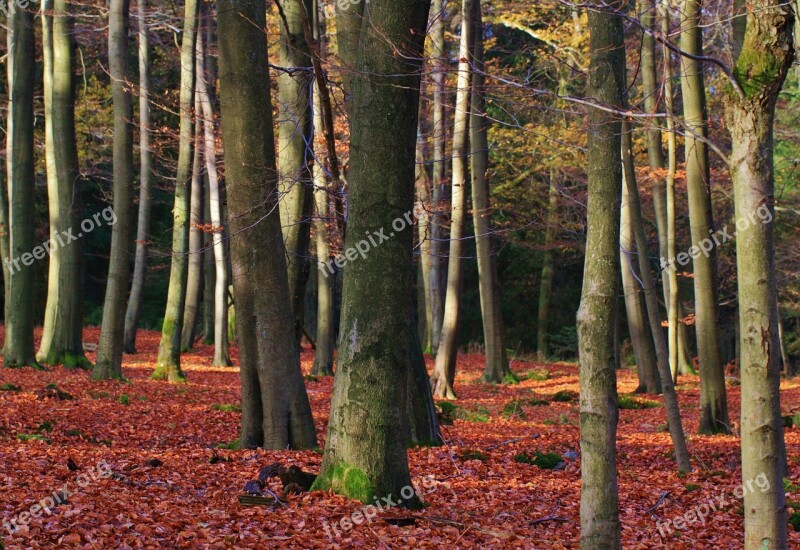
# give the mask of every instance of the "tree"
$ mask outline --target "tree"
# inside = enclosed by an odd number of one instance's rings
[[[34,171],[34,112],[35,48],[33,14],[31,10],[16,7],[12,12],[10,19],[11,35],[9,39],[9,97],[7,143],[9,263],[6,269],[9,283],[5,303],[5,339],[3,353],[5,367],[37,366],[34,348],[34,282],[35,267],[33,263],[35,206],[34,201],[35,176]]]
[[[278,212],[277,171],[275,153],[267,54],[266,11],[264,0],[220,0],[218,8],[221,119],[225,154],[231,242],[231,258],[237,319],[236,327],[240,358],[242,397],[242,430],[240,444],[243,448],[264,447],[270,449],[313,448],[316,444],[314,425],[301,371],[294,333],[284,250]]]
[[[589,111],[589,134],[587,232],[582,296],[577,318],[580,366],[581,501],[581,548],[620,548],[620,527],[618,509],[616,457],[616,436],[618,413],[614,351],[614,330],[618,271],[620,192],[622,183],[621,144],[621,122],[618,115],[595,107]],[[589,9],[590,46],[591,56],[586,96],[612,108],[623,107],[624,73],[624,39],[621,12],[623,4],[620,0],[606,3],[592,4]]]
[[[73,54],[73,20],[65,0],[43,2],[43,33],[45,128],[47,180],[50,224],[50,243],[57,243],[60,236],[68,233],[79,234],[82,215],[80,195],[77,147],[75,137]],[[92,368],[84,353],[82,336],[83,322],[83,245],[80,239],[64,247],[51,245],[47,300],[42,338],[37,359],[48,365],[62,364],[69,368]]]
[[[778,328],[779,321],[773,235],[774,203],[773,129],[775,105],[794,56],[792,40],[793,15],[790,7],[777,0],[755,0],[748,3],[746,31],[740,53],[735,62],[733,88],[728,94],[726,116],[732,141],[730,164],[733,183],[737,224],[736,240],[741,358],[741,384],[742,390],[741,421],[742,477],[745,482],[764,475],[769,483],[767,490],[746,491],[744,497],[745,549],[787,548],[787,524],[783,478],[786,474],[786,455],[780,407],[780,378],[781,358]]]
[[[698,247],[714,230],[710,191],[711,187],[707,145],[705,141],[708,134],[704,79],[701,64],[694,56],[702,56],[702,28],[700,24],[700,0],[683,0],[680,47],[688,55],[681,55],[681,79],[685,132],[686,179],[689,202],[689,213],[692,245]],[[693,255],[695,302],[695,326],[700,367],[701,399],[700,433],[729,433],[729,428],[724,373],[719,344],[718,286],[716,267],[716,253],[713,247],[708,253]]]
[[[368,503],[378,496],[398,493],[411,483],[406,452],[408,441],[421,438],[416,403],[430,406],[419,416],[426,416],[432,432],[437,428],[429,391],[419,388],[419,364],[424,365],[413,310],[414,276],[412,253],[414,234],[406,217],[411,215],[414,203],[415,155],[421,61],[430,0],[412,0],[400,3],[389,0],[373,0],[362,16],[340,10],[337,16],[349,20],[351,65],[356,69],[349,76],[351,112],[359,114],[351,119],[351,156],[349,218],[345,248],[355,247],[368,233],[396,231],[393,236],[345,267],[340,349],[323,464],[313,488],[332,491]],[[415,496],[402,502],[405,507],[417,507],[421,504]],[[401,231],[397,220],[406,220]]]
[[[133,190],[132,99],[128,79],[128,52],[129,0],[111,0],[109,8],[109,26],[108,37],[109,67],[114,115],[113,172],[113,207],[118,220],[112,231],[108,281],[106,289],[100,339],[95,367],[92,374],[95,379],[121,379],[126,305],[126,301],[129,285],[129,266],[133,248],[131,240],[132,213],[131,209]]]
[[[476,4],[474,10],[474,60],[473,65],[470,120],[471,177],[473,222],[476,242],[480,298],[482,315],[486,362],[483,380],[492,383],[500,383],[516,379],[510,369],[504,342],[504,329],[501,305],[500,290],[491,220],[492,213],[488,175],[489,169],[488,120],[486,112],[484,65],[483,25],[480,0],[474,0]]]
[[[150,115],[149,94],[150,90],[149,77],[150,55],[148,28],[146,18],[146,0],[137,0],[137,10],[139,27],[138,34],[139,102],[140,175],[140,187],[134,268],[130,296],[125,318],[124,341],[124,352],[129,353],[136,353],[136,337],[142,305],[146,278],[151,210],[151,173],[152,167],[150,145]]]
[[[456,101],[454,121],[452,159],[451,217],[447,279],[447,287],[442,327],[431,384],[435,396],[450,399],[455,399],[454,385],[461,314],[461,301],[463,241],[465,232],[469,159],[469,120],[471,97],[472,65],[474,53],[474,43],[475,5],[479,0],[463,0]]]
[[[163,324],[157,364],[152,375],[153,379],[175,382],[186,381],[180,363],[181,341],[188,272],[188,213],[191,199],[189,183],[192,175],[194,134],[194,129],[192,108],[195,94],[195,43],[197,31],[198,0],[186,0],[184,8],[184,23],[181,47],[180,108],[179,154],[174,195],[172,247],[172,256],[167,301]]]
[[[312,154],[311,153],[312,117],[309,78],[311,67],[310,51],[303,24],[309,25],[313,15],[311,0],[283,0],[281,4],[281,31],[279,64],[283,68],[278,77],[278,127],[279,131],[278,160],[281,221],[288,261],[289,285],[296,337],[299,344],[303,334],[306,286],[309,275],[308,255],[313,198],[310,187]]]
[[[555,252],[553,248],[555,244],[558,201],[558,190],[556,178],[556,171],[552,166],[549,171],[548,194],[548,202],[545,233],[538,307],[537,340],[537,360],[543,362],[549,358],[549,348],[548,333],[552,290],[555,273]]]

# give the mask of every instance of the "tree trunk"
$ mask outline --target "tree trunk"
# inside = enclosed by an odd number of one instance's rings
[[[5,303],[5,340],[3,353],[5,367],[37,366],[34,348],[34,312],[35,272],[34,255],[35,224],[34,123],[34,86],[36,65],[35,57],[34,19],[32,10],[17,7],[10,16],[11,30],[9,60],[10,89],[8,115],[7,150],[9,211],[8,216],[9,250],[8,278],[10,282]]]
[[[716,251],[712,246],[710,251],[693,255],[695,302],[695,323],[700,371],[700,433],[729,433],[729,427],[723,365],[721,359],[719,340],[718,285],[716,269]],[[701,242],[707,241],[714,230],[710,191],[711,187],[707,147],[704,141],[708,134],[703,68],[700,62],[681,55],[681,79],[685,132],[686,175],[692,245],[700,251]],[[700,0],[684,0],[681,11],[681,49],[688,54],[702,56],[702,28],[700,24]]]
[[[619,218],[622,180],[621,165],[621,124],[617,115],[592,108],[589,114],[589,134],[587,232],[586,253],[582,296],[577,318],[580,365],[580,395],[581,477],[581,549],[620,548],[620,527],[618,509],[616,456],[616,437],[618,414],[613,334],[614,329],[619,259]],[[611,10],[622,10],[622,2],[615,1],[607,4],[594,5],[589,12],[590,41],[591,55],[587,95],[607,106],[623,107],[622,95],[624,87],[624,37],[621,17]]]
[[[140,178],[140,186],[134,269],[130,295],[125,318],[124,351],[128,353],[136,353],[136,339],[143,300],[146,277],[151,211],[151,174],[152,168],[150,146],[150,129],[149,78],[150,54],[146,15],[146,0],[139,0],[137,4],[139,28],[138,35],[139,99]]]
[[[80,177],[75,136],[72,18],[65,0],[43,2],[43,24],[45,127],[48,202],[50,215],[50,243],[57,243],[59,236],[68,233],[79,235],[83,209],[79,190]],[[85,356],[82,341],[83,317],[83,241],[79,239],[62,248],[51,244],[47,300],[42,338],[37,360],[50,365],[62,364],[68,368],[91,368],[91,364]]]
[[[787,548],[787,522],[783,478],[786,474],[786,453],[780,406],[780,375],[781,361],[774,242],[774,196],[773,129],[775,104],[794,56],[792,41],[793,15],[789,7],[776,0],[757,2],[758,9],[748,9],[747,26],[741,53],[735,63],[734,76],[739,85],[739,94],[730,93],[726,113],[732,141],[731,164],[737,226],[736,240],[741,353],[741,423],[742,481],[759,480],[759,490],[744,491],[745,550]],[[766,479],[769,488],[763,489],[761,479]]]
[[[554,246],[556,235],[556,231],[558,200],[558,191],[555,169],[551,167],[549,181],[548,204],[544,242],[544,252],[543,256],[538,307],[537,340],[537,360],[541,362],[547,361],[549,357],[549,326],[552,292],[555,273],[555,255]]]
[[[431,386],[436,397],[451,399],[455,399],[454,385],[461,313],[462,261],[466,218],[467,190],[469,171],[469,120],[471,93],[472,62],[474,55],[474,42],[473,38],[475,5],[479,0],[462,0],[461,44],[460,42],[453,141],[452,162],[451,217],[448,264],[447,289],[445,300],[444,316],[434,370],[431,379]]]
[[[203,128],[201,98],[196,85],[194,106],[195,118],[195,130],[194,153],[190,192],[189,227],[189,240],[186,297],[183,314],[183,323],[181,339],[181,352],[191,351],[195,342],[203,284],[203,232],[205,194],[202,158],[203,146]],[[198,49],[196,59],[196,72],[198,76],[202,67],[202,49]],[[198,32],[197,44],[202,42],[202,35]]]
[[[432,402],[418,367],[424,364],[412,308],[414,287],[413,242],[414,171],[421,61],[430,0],[410,0],[402,3],[389,0],[371,0],[357,41],[352,41],[355,71],[350,76],[352,111],[360,115],[351,119],[350,214],[345,248],[363,246],[365,236],[384,231],[393,237],[346,265],[343,294],[342,335],[324,458],[314,489],[329,490],[365,502],[372,502],[378,495],[399,494],[402,488],[411,485],[406,450],[410,438],[420,438],[417,408],[409,419],[410,405],[421,402],[429,409],[422,411],[437,435],[435,415],[431,415]],[[417,495],[402,499],[401,506],[420,507]]]
[[[239,347],[242,396],[242,430],[240,444],[243,448],[265,447],[269,449],[312,448],[317,444],[311,411],[302,376],[293,328],[285,256],[278,211],[278,176],[275,158],[270,86],[267,55],[266,8],[264,0],[219,0],[218,12],[221,116],[225,156],[234,294],[236,301],[236,328]]]
[[[446,144],[447,126],[445,113],[446,95],[445,38],[446,0],[433,0],[431,12],[432,21],[430,27],[433,91],[433,160],[432,217],[430,223],[430,286],[431,320],[432,349],[434,353],[438,352],[444,314],[445,289],[442,282],[446,279],[444,256],[445,252],[443,224],[445,220],[443,203],[446,195]]]
[[[188,229],[188,212],[190,205],[190,183],[193,162],[194,127],[192,110],[195,93],[195,43],[197,31],[198,0],[186,0],[184,8],[184,24],[181,47],[180,112],[179,154],[174,195],[172,246],[172,257],[166,306],[156,368],[151,377],[156,380],[168,380],[172,382],[185,382],[185,375],[181,369],[180,358],[183,317],[187,291],[188,263],[187,257],[189,233]]]
[[[96,364],[92,376],[96,379],[121,379],[127,292],[130,279],[129,269],[133,248],[131,240],[133,190],[132,99],[130,88],[126,83],[128,76],[128,48],[129,0],[111,0],[109,11],[109,70],[114,111],[113,174],[113,204],[117,219],[112,231],[109,272],[104,305],[100,340],[98,348]]]
[[[220,183],[216,160],[216,144],[214,116],[211,98],[213,94],[213,80],[206,75],[213,77],[214,71],[205,72],[206,51],[202,38],[198,36],[198,57],[200,61],[198,65],[197,86],[201,103],[203,122],[204,153],[206,173],[209,183],[209,221],[213,228],[212,239],[213,248],[205,253],[213,256],[215,285],[213,297],[214,309],[214,357],[211,365],[226,367],[232,365],[229,353],[228,324],[229,320],[228,309],[228,284],[227,261],[224,240],[230,234],[226,231],[223,216]]]
[[[480,298],[483,326],[486,362],[483,380],[490,383],[508,383],[517,380],[510,369],[504,342],[504,327],[502,315],[500,289],[492,231],[492,210],[490,202],[490,188],[488,179],[489,163],[488,122],[486,111],[484,64],[483,26],[480,0],[474,0],[476,4],[474,8],[473,40],[474,44],[474,68],[472,78],[470,125],[471,175],[473,222],[476,242]]]
[[[303,25],[313,20],[312,0],[292,0],[282,3],[280,50],[280,66],[287,69],[278,75],[278,123],[279,132],[278,159],[281,224],[286,249],[289,285],[293,314],[295,335],[299,344],[303,335],[305,294],[309,273],[308,257],[313,199],[310,189],[312,153],[311,147],[312,121],[310,80],[311,66],[310,49],[305,37]]]
[[[433,352],[433,311],[431,301],[431,263],[432,259],[431,250],[432,244],[430,216],[431,208],[431,182],[426,165],[426,161],[423,132],[421,127],[418,133],[416,152],[416,187],[418,200],[415,208],[418,215],[418,236],[422,290],[422,299],[420,315],[423,317],[424,329],[422,333],[423,348],[427,354]],[[420,120],[424,116],[424,112],[420,112]]]

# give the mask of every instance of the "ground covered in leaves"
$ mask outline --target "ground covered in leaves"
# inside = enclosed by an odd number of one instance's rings
[[[183,357],[189,383],[179,386],[149,380],[160,335],[141,333],[138,355],[125,357],[125,375],[130,382],[90,382],[88,373],[58,369],[46,371],[0,369],[0,516],[6,548],[275,548],[365,547],[370,548],[578,548],[580,469],[576,365],[514,361],[512,368],[526,379],[515,386],[497,387],[479,383],[483,358],[477,354],[460,357],[457,384],[460,400],[441,409],[447,446],[410,450],[412,477],[427,508],[419,513],[396,508],[365,510],[362,504],[321,492],[287,495],[285,504],[245,507],[238,502],[244,486],[274,462],[316,473],[322,460],[319,452],[234,451],[224,447],[239,436],[238,369],[210,368],[212,350],[205,346]],[[678,387],[695,472],[678,476],[659,396],[624,397],[636,388],[634,373],[619,372],[621,406],[618,440],[622,534],[624,548],[741,548],[743,524],[740,483],[739,443],[737,436],[697,437],[698,378],[683,376]],[[333,379],[306,379],[321,445],[324,441]],[[790,475],[784,486],[790,502],[800,501],[800,430],[786,428]],[[786,415],[800,409],[800,381],[784,381],[783,406]],[[66,485],[69,497],[47,513],[34,507]],[[681,529],[663,524],[694,510],[703,510],[714,507],[702,522],[690,514]],[[7,532],[11,520],[31,511],[39,513],[12,535]],[[729,390],[733,419],[738,417],[740,387],[732,381]],[[98,329],[86,329],[85,340],[93,350],[99,336]],[[313,351],[303,352],[303,372],[311,370]],[[791,546],[800,546],[800,534],[790,527]],[[273,479],[267,487],[280,495],[281,483]]]

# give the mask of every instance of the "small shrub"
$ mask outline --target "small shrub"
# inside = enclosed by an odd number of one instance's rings
[[[553,470],[563,463],[560,455],[553,453],[544,453],[537,451],[535,453],[531,454],[527,452],[518,453],[513,457],[515,462],[534,465],[542,469],[548,469]]]
[[[39,433],[33,434],[18,434],[17,439],[23,442],[36,441],[42,441],[49,444],[51,442],[50,439]]]
[[[119,403],[126,406],[130,404],[130,397],[126,394],[124,393],[120,395],[119,399]]]
[[[513,418],[521,420],[525,420],[526,416],[525,412],[519,399],[515,399],[506,404],[501,413],[502,416],[507,419],[511,419]]]
[[[41,433],[42,432],[51,432],[53,429],[53,422],[49,420],[46,420],[40,424],[37,428],[36,431]]]
[[[6,383],[1,386],[0,387],[0,391],[13,392],[17,392],[21,391],[21,387],[11,383]]]
[[[459,454],[459,458],[465,461],[470,460],[477,460],[484,461],[488,460],[489,456],[487,454],[477,450],[462,450]]]

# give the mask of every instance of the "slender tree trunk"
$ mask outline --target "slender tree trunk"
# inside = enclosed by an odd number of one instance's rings
[[[118,221],[113,225],[108,280],[106,290],[100,339],[95,367],[92,376],[96,379],[121,379],[126,307],[126,302],[130,279],[129,268],[133,251],[132,234],[133,171],[132,96],[128,84],[128,50],[129,0],[111,0],[109,11],[109,67],[114,113],[113,178],[113,205]]]
[[[616,115],[594,108],[589,112],[589,181],[587,239],[582,298],[577,318],[580,364],[581,501],[581,549],[620,548],[620,528],[617,491],[616,438],[618,411],[613,335],[617,297],[620,195],[622,182],[621,163],[621,123]],[[606,105],[621,108],[624,85],[624,37],[621,18],[611,10],[622,10],[622,1],[594,5],[589,11],[590,43],[591,56],[587,95]]]
[[[203,343],[206,345],[213,345],[215,341],[215,289],[216,285],[215,266],[215,261],[213,249],[213,234],[206,232],[204,236],[204,267],[203,312]],[[204,210],[204,215],[205,219],[211,219],[210,210],[210,199],[205,201]],[[204,178],[205,192],[207,199],[210,195],[210,187],[207,172]]]
[[[213,94],[213,81],[205,78],[207,74],[213,76],[214,72],[205,70],[206,51],[204,47],[202,37],[198,37],[198,57],[200,61],[198,65],[197,86],[201,103],[203,126],[205,168],[209,183],[209,220],[214,230],[212,234],[213,249],[206,252],[214,257],[214,279],[215,283],[213,299],[214,303],[214,351],[213,366],[232,366],[229,353],[228,324],[229,320],[228,305],[228,280],[226,251],[224,241],[227,234],[223,217],[221,192],[216,160],[216,143],[214,123],[214,115],[211,98]]]
[[[219,0],[218,12],[221,117],[225,155],[233,282],[237,319],[236,328],[239,346],[242,394],[242,430],[240,443],[243,448],[264,447],[270,449],[313,448],[317,443],[311,411],[302,376],[292,322],[286,263],[278,211],[278,176],[275,157],[270,85],[267,54],[266,9],[264,0]]]
[[[192,108],[195,94],[195,48],[198,8],[198,0],[186,0],[184,8],[184,24],[181,49],[180,108],[180,139],[173,213],[172,257],[167,299],[157,363],[151,378],[158,380],[168,380],[172,382],[185,382],[185,375],[181,369],[180,358],[183,317],[187,290],[188,264],[187,256],[189,235],[188,226],[188,214],[190,203],[190,182],[193,163],[194,128]]]
[[[408,441],[424,436],[417,430],[420,410],[409,408],[427,394],[419,390],[419,365],[424,365],[412,304],[414,291],[413,237],[415,143],[418,124],[419,85],[426,22],[430,0],[372,0],[347,63],[356,69],[350,76],[352,111],[360,116],[351,119],[350,213],[345,248],[353,247],[373,231],[385,231],[395,235],[345,267],[341,329],[342,334],[322,470],[313,487],[371,503],[378,495],[398,494],[410,481],[406,447]],[[438,436],[429,391],[424,401],[430,409],[424,412]],[[401,505],[420,507],[418,497],[405,498]]]
[[[728,433],[729,429],[724,374],[719,341],[718,286],[716,267],[716,250],[712,247],[710,251],[693,255],[695,302],[695,322],[700,370],[700,433]],[[681,79],[685,132],[686,175],[692,245],[700,250],[701,242],[706,241],[714,230],[710,191],[711,187],[707,147],[703,140],[708,136],[703,67],[700,62],[685,56],[681,56]],[[696,57],[702,55],[702,28],[700,24],[701,0],[683,0],[681,12],[681,50]]]
[[[195,118],[195,128],[194,153],[190,192],[189,225],[189,240],[186,297],[183,314],[183,323],[181,341],[181,352],[191,351],[195,341],[200,304],[203,287],[203,239],[204,233],[202,229],[205,198],[203,167],[203,129],[204,125],[201,112],[202,108],[200,94],[196,85],[194,106]],[[198,76],[203,65],[201,59],[202,47],[197,49],[196,64],[196,72]],[[198,30],[197,44],[202,42],[202,36]]]
[[[296,338],[300,342],[303,333],[305,296],[309,267],[308,257],[313,199],[310,190],[312,153],[311,149],[312,121],[310,78],[311,68],[310,48],[304,33],[303,21],[313,21],[312,0],[291,0],[282,2],[280,53],[280,66],[290,70],[280,72],[278,79],[278,117],[279,139],[278,150],[279,190],[281,194],[280,213],[287,258],[287,264]]]
[[[456,110],[454,120],[452,163],[451,218],[448,265],[447,290],[445,300],[444,316],[434,370],[431,379],[431,386],[436,397],[451,399],[455,399],[454,385],[461,313],[462,261],[465,232],[468,181],[469,175],[469,122],[472,72],[471,65],[474,55],[474,42],[473,37],[475,5],[478,0],[462,0],[462,22],[457,87]]]
[[[139,98],[140,179],[139,205],[136,238],[136,247],[132,285],[125,320],[124,349],[125,353],[136,353],[136,339],[143,300],[146,277],[151,209],[151,174],[152,168],[150,146],[150,124],[149,83],[150,50],[146,16],[146,0],[138,0],[137,5],[139,25],[138,38]]]
[[[424,314],[423,350],[427,353],[433,353],[433,311],[431,301],[431,248],[432,244],[431,235],[431,225],[429,213],[431,209],[431,182],[426,165],[424,139],[421,128],[418,134],[416,153],[416,186],[418,201],[415,208],[418,214],[418,236],[421,276],[423,291],[423,300],[420,315]],[[420,118],[424,117],[424,108],[421,108]]]
[[[744,493],[745,550],[787,548],[787,524],[783,477],[787,475],[786,451],[780,409],[780,376],[781,360],[774,244],[774,194],[773,129],[775,105],[795,53],[792,44],[793,15],[789,6],[777,0],[761,0],[748,4],[747,27],[741,52],[735,64],[734,76],[739,85],[739,93],[730,92],[726,113],[732,141],[730,162],[734,191],[737,226],[736,240],[741,352],[741,421],[742,481],[759,480],[759,489]],[[769,488],[763,489],[765,479]]]
[[[491,217],[490,188],[488,179],[489,163],[488,122],[486,111],[484,64],[483,25],[480,0],[473,0],[477,3],[474,9],[474,68],[472,78],[471,112],[470,117],[471,175],[473,221],[476,242],[480,297],[484,337],[486,362],[483,380],[490,383],[503,383],[517,380],[510,369],[504,342],[504,327],[502,315],[500,289],[493,238]]]
[[[430,281],[429,298],[432,316],[430,330],[432,337],[431,345],[434,353],[438,350],[443,321],[445,292],[442,283],[446,277],[443,257],[445,252],[443,235],[444,209],[443,201],[446,194],[446,123],[445,108],[446,100],[445,33],[446,0],[433,0],[431,12],[430,38],[431,44],[433,95],[433,121],[432,134],[433,138],[432,205],[432,217],[430,223]]]
[[[547,213],[542,264],[541,278],[539,292],[537,334],[537,360],[543,362],[548,360],[550,354],[549,349],[549,326],[555,268],[555,252],[554,247],[556,235],[556,231],[558,200],[558,190],[555,169],[551,167],[550,171]]]
[[[35,57],[34,20],[32,10],[16,7],[10,17],[11,30],[9,60],[10,85],[7,138],[9,263],[7,268],[10,283],[6,297],[4,359],[4,367],[37,366],[34,348],[34,318],[35,266],[33,262],[35,209],[34,198],[35,179],[34,168],[34,103]]]

